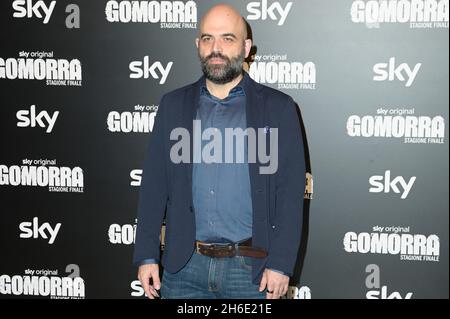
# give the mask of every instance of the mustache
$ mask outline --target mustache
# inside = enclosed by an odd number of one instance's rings
[[[229,58],[225,56],[220,53],[216,52],[214,52],[204,58],[205,63],[207,61],[208,61],[213,58],[220,58],[228,62],[231,60]]]

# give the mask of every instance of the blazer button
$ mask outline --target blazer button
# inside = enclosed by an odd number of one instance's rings
[[[193,207],[191,204],[189,207],[190,212],[193,212]]]
[[[272,229],[275,229],[277,227],[274,225],[272,225]]]

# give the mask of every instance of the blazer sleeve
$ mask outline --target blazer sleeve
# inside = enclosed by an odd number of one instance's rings
[[[298,249],[300,244],[302,224],[303,220],[303,207],[305,184],[306,163],[305,159],[303,138],[295,103],[290,96],[280,115],[280,121],[278,129],[278,157],[279,161],[278,170],[276,173],[275,200],[275,215],[269,226],[270,237],[270,242],[269,253],[266,267],[280,270],[286,274],[292,276],[297,258]]]
[[[139,193],[136,236],[134,249],[133,264],[137,266],[143,261],[147,259],[154,259],[159,260],[160,254],[160,234],[168,197],[167,172],[165,145],[167,138],[165,131],[165,117],[164,96],[160,102],[152,133],[150,135],[144,162],[142,178]]]

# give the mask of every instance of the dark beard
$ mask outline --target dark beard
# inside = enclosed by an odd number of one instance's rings
[[[230,82],[243,73],[243,62],[245,58],[245,49],[243,49],[240,55],[233,57],[230,59],[220,53],[213,53],[208,56],[203,58],[199,55],[202,71],[206,78],[212,82],[216,84],[225,84]],[[208,61],[212,58],[220,58],[224,60],[226,64],[220,65],[208,65]]]

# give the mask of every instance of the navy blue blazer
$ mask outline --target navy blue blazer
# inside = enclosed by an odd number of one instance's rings
[[[203,76],[199,81],[165,94],[160,101],[158,112],[148,146],[144,165],[138,205],[138,218],[133,260],[135,264],[146,259],[159,258],[160,250],[160,230],[166,212],[165,249],[161,260],[164,269],[171,273],[179,271],[190,259],[195,247],[195,217],[192,198],[192,131],[200,94],[200,85],[204,80]],[[302,134],[295,103],[291,97],[277,90],[261,85],[249,78],[249,88],[246,92],[246,109],[247,127],[258,128],[278,128],[278,170],[273,174],[259,174],[259,167],[268,165],[259,162],[258,157],[255,163],[249,163],[249,171],[253,212],[253,225],[252,236],[253,246],[264,248],[268,251],[268,256],[262,259],[252,258],[252,272],[254,284],[259,284],[264,267],[280,270],[289,275],[293,274],[301,236],[306,167]],[[183,127],[189,131],[191,140],[190,163],[173,163],[170,158],[170,149],[178,140],[170,140],[171,130],[178,127]],[[267,142],[271,131],[266,130]]]

